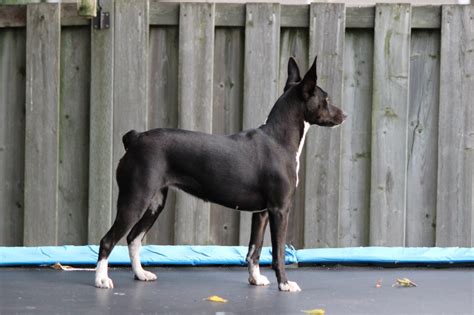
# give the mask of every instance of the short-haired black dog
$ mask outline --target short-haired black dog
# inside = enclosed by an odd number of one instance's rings
[[[299,158],[309,126],[313,124],[329,127],[340,125],[347,117],[342,110],[330,104],[328,94],[317,85],[316,58],[302,80],[295,59],[289,58],[288,77],[283,94],[274,105],[265,124],[256,129],[243,131],[229,136],[215,135],[176,129],[155,129],[140,133],[133,130],[122,136],[126,152],[119,163],[116,174],[119,190],[117,215],[112,227],[101,240],[95,280],[95,286],[102,288],[113,288],[113,284],[107,273],[108,257],[116,243],[126,234],[133,271],[137,279],[146,281],[155,280],[156,276],[142,268],[139,255],[142,240],[163,209],[169,187],[177,188],[204,200],[214,202],[230,208],[253,212],[248,257],[249,283],[253,285],[269,285],[268,279],[259,273],[259,261],[266,224],[270,223],[273,266],[280,291],[301,291],[297,283],[288,280],[284,264],[284,255],[289,209],[298,181]]]

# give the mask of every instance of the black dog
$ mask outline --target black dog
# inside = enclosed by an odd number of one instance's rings
[[[156,276],[142,268],[139,257],[141,241],[163,209],[169,187],[175,187],[199,198],[231,208],[253,212],[251,234],[247,259],[249,268],[249,282],[253,285],[269,285],[268,279],[259,272],[259,261],[265,228],[269,220],[271,233],[273,266],[280,291],[301,291],[295,282],[288,281],[284,264],[284,250],[290,204],[298,182],[299,156],[303,147],[305,135],[311,124],[330,127],[341,124],[346,117],[343,111],[329,103],[328,94],[316,85],[316,59],[302,80],[295,60],[290,58],[288,66],[288,77],[283,95],[276,102],[269,115],[265,124],[256,129],[244,131],[230,136],[213,135],[176,129],[155,129],[140,133],[133,130],[122,136],[126,152],[118,166],[116,174],[119,190],[117,216],[113,225],[101,241],[95,280],[95,286],[102,288],[112,288],[113,284],[107,273],[108,257],[116,243],[128,232],[127,240],[134,273],[137,279],[146,281],[155,280]]]

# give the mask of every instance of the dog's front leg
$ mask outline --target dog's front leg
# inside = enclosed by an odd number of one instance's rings
[[[269,285],[270,283],[267,277],[260,274],[259,263],[261,251],[263,243],[265,230],[268,222],[268,213],[267,211],[252,213],[251,232],[249,246],[249,250],[247,256],[248,269],[249,273],[249,278],[248,280],[251,285],[264,286]]]
[[[297,292],[301,290],[297,283],[288,280],[285,269],[285,244],[288,221],[289,209],[287,208],[268,208],[269,216],[272,247],[272,267],[275,271],[280,291],[293,292]]]

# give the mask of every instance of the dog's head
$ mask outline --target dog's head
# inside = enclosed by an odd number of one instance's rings
[[[331,103],[327,93],[317,85],[316,57],[311,67],[305,75],[303,79],[301,79],[297,63],[293,57],[290,57],[288,65],[288,78],[285,87],[285,91],[293,87],[299,95],[300,99],[302,99],[304,103],[304,119],[309,123],[327,127],[331,127],[339,125],[346,119],[347,115],[339,108]]]

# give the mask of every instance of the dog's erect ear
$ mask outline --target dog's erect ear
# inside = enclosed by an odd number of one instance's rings
[[[288,77],[285,86],[284,91],[285,91],[293,84],[297,83],[302,80],[301,79],[301,78],[298,66],[295,59],[292,57],[290,57],[288,63]]]
[[[303,96],[307,99],[313,94],[316,87],[317,77],[317,70],[316,68],[317,56],[316,56],[313,63],[311,67],[305,75],[302,82],[301,83]]]

